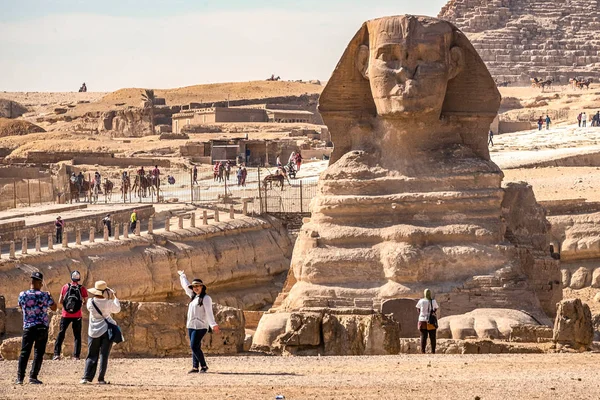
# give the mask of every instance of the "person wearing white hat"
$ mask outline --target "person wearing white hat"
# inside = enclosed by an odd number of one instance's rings
[[[93,289],[92,287],[87,292],[94,296],[87,301],[87,308],[89,312],[88,343],[88,354],[86,359],[84,375],[80,383],[85,384],[92,382],[96,373],[99,360],[100,362],[100,370],[98,376],[98,384],[105,384],[109,383],[105,379],[110,351],[113,343],[109,340],[107,321],[116,325],[116,322],[112,319],[111,314],[120,312],[121,308],[119,301],[114,290],[108,287],[106,281],[96,281]]]
[[[190,284],[183,270],[178,272],[180,276],[180,282],[182,287],[191,300],[188,305],[187,324],[188,332],[190,339],[190,345],[192,352],[192,368],[188,373],[208,372],[208,368],[201,346],[202,339],[206,334],[210,327],[215,333],[219,333],[219,327],[215,320],[212,308],[212,300],[210,296],[206,294],[206,287],[200,279],[194,279]]]

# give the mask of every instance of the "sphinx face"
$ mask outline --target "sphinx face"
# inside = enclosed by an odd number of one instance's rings
[[[452,33],[449,25],[439,24],[429,27],[418,24],[408,24],[404,27],[401,20],[400,26],[393,26],[394,30],[390,32],[389,25],[378,25],[372,28],[376,31],[370,33],[368,64],[366,74],[369,80],[378,115],[383,117],[400,118],[423,118],[431,115],[439,118],[444,100],[448,82],[454,74],[454,69],[451,51],[449,45]]]

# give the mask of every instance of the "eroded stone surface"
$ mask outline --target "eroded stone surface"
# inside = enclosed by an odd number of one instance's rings
[[[319,109],[330,131],[335,147],[330,166],[320,176],[317,196],[312,200],[312,217],[302,228],[294,249],[291,268],[284,289],[275,303],[273,311],[291,313],[309,309],[346,308],[379,310],[383,301],[398,298],[419,298],[426,287],[433,289],[445,315],[461,314],[477,308],[514,308],[526,310],[540,319],[545,319],[545,311],[554,312],[553,300],[560,299],[560,271],[547,252],[545,240],[548,227],[544,212],[537,204],[530,188],[523,184],[502,190],[502,171],[490,160],[487,145],[487,129],[498,111],[500,96],[487,69],[466,37],[450,23],[427,17],[397,16],[367,21],[352,39],[321,96]],[[273,336],[261,322],[254,338],[262,343]],[[530,218],[518,219],[531,212]]]
[[[568,346],[577,349],[587,349],[592,343],[594,331],[591,312],[589,306],[578,299],[566,299],[557,304],[557,313],[554,328],[553,341],[558,344]]]

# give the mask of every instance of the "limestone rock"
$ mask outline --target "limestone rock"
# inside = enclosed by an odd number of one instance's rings
[[[566,345],[575,349],[587,348],[591,345],[594,333],[590,308],[587,304],[582,303],[580,299],[566,299],[557,304],[557,315],[555,321],[554,328],[553,341],[558,344],[562,345]]]
[[[4,296],[0,296],[0,337],[6,333],[6,313],[5,300]]]
[[[17,118],[21,116],[28,111],[26,107],[14,101],[10,100],[2,99],[0,97],[0,118]]]
[[[20,354],[22,341],[21,337],[14,337],[12,338],[4,339],[0,345],[0,356],[5,360],[17,360]]]
[[[571,289],[581,289],[585,287],[590,285],[591,281],[592,274],[591,274],[589,269],[584,267],[579,267],[576,271],[572,273],[570,284]]]
[[[440,318],[439,321],[438,338],[457,339],[509,339],[514,327],[522,325],[533,325],[540,326],[539,322],[527,314],[521,311],[508,309],[477,309],[468,313]]]
[[[26,134],[44,132],[46,131],[44,129],[34,124],[24,120],[17,120],[2,118],[0,116],[0,137],[15,136],[28,135]]]
[[[575,2],[547,0],[450,0],[442,9],[438,16],[455,24],[472,39],[473,44],[495,78],[501,81],[528,83],[530,78],[552,79],[556,82],[567,83],[569,78],[580,77],[600,77],[600,72],[596,66],[600,59],[600,44],[594,40],[590,40],[600,28],[600,13],[596,0],[582,0]]]

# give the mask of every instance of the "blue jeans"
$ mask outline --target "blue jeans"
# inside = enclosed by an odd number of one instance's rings
[[[190,345],[193,355],[192,353],[193,368],[198,369],[200,365],[202,368],[207,366],[203,352],[201,348],[201,342],[203,338],[206,334],[208,330],[206,329],[192,329],[188,328],[188,332],[190,340]]]

